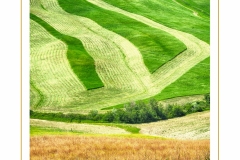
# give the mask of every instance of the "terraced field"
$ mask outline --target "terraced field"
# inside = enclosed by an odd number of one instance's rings
[[[116,2],[116,6],[111,4],[115,2],[96,0],[76,0],[72,1],[66,0],[31,0],[30,3],[30,28],[30,55],[31,53],[30,70],[31,93],[30,101],[32,110],[44,112],[79,112],[84,113],[94,109],[99,109],[107,107],[145,99],[157,96],[170,98],[171,96],[162,95],[164,89],[179,81],[182,77],[186,81],[190,81],[195,78],[192,82],[195,86],[202,81],[192,74],[192,70],[200,64],[206,64],[199,71],[199,76],[203,75],[202,70],[209,70],[209,64],[206,60],[209,58],[210,52],[207,36],[202,37],[202,35],[167,24],[162,24],[159,19],[152,18],[151,12],[147,15],[141,14],[130,8],[124,8]],[[193,14],[193,9],[189,9],[173,1],[176,8],[183,12],[187,16],[191,13],[197,20],[202,19],[201,15],[197,16]],[[209,73],[203,84],[203,91],[196,90],[195,94],[209,93]],[[176,92],[188,86],[178,84],[179,88],[171,89],[171,92]],[[192,93],[189,88],[189,91],[178,95],[178,96],[191,95]],[[141,1],[139,2],[140,8],[144,6]],[[184,76],[190,73],[191,76]]]

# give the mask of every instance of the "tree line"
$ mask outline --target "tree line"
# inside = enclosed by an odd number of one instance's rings
[[[171,118],[184,116],[191,113],[204,111],[206,110],[210,110],[210,96],[211,95],[207,94],[204,101],[199,101],[192,103],[188,103],[184,105],[170,105],[164,106],[160,103],[158,103],[155,99],[151,99],[148,103],[140,102],[136,103],[136,102],[125,104],[123,108],[117,109],[113,109],[104,113],[100,113],[96,110],[92,110],[87,114],[76,114],[70,113],[72,114],[56,113],[43,113],[37,112],[30,110],[30,118],[34,118],[41,119],[57,121],[70,122],[75,122],[79,123],[84,122],[105,122],[128,123],[132,124],[139,123],[144,123],[156,121],[169,119]]]

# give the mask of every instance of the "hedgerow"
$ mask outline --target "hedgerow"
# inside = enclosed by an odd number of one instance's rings
[[[197,112],[201,112],[206,110],[210,110],[210,95],[205,95],[205,101],[198,101],[193,103],[189,103],[184,105],[170,105],[164,106],[153,99],[148,102],[147,104],[142,102],[134,103],[136,102],[125,104],[124,108],[117,109],[113,109],[103,114],[99,114],[97,110],[91,110],[87,115],[81,114],[74,114],[54,113],[45,113],[35,112],[30,109],[30,118],[44,119],[48,120],[68,122],[75,122],[79,123],[84,122],[105,122],[128,123],[132,124],[141,123],[145,123],[168,119],[177,117],[181,117],[191,113]]]

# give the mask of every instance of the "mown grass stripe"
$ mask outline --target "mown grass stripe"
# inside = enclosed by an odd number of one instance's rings
[[[78,96],[81,91],[87,90],[81,82],[73,72],[69,63],[66,56],[67,48],[66,44],[59,40],[54,37],[41,26],[36,22],[30,19],[30,38],[31,42],[30,54],[31,58],[30,61],[30,78],[31,90],[34,95],[30,96],[31,107],[34,107],[36,109],[40,109],[44,106],[52,106],[50,105],[59,106],[65,106],[70,101],[74,100],[74,97]],[[40,97],[41,99],[40,103],[37,103],[39,100]],[[38,96],[42,95],[42,97]]]
[[[144,0],[138,1],[128,1],[118,0],[102,0],[105,2],[122,9],[126,11],[140,15],[148,18],[154,21],[162,24],[170,28],[173,28],[177,30],[189,33],[206,42],[209,44],[210,42],[210,33],[209,8],[210,10],[209,4],[210,0],[200,0],[202,1],[197,0],[158,0],[142,1]],[[198,15],[202,17],[197,17],[193,15],[192,11],[174,2],[177,1],[182,4],[186,3],[191,4],[186,7],[192,7],[197,8],[204,11],[207,14],[203,15],[198,9]]]
[[[72,15],[64,11],[58,4],[57,0],[50,0],[46,1],[42,1],[41,3],[47,10],[47,12],[35,7],[31,9],[32,12],[42,17],[50,24],[57,28],[60,32],[72,36],[81,40],[87,52],[92,56],[95,61],[96,66],[96,70],[99,76],[104,84],[105,88],[117,88],[131,90],[142,90],[143,86],[146,86],[150,84],[150,74],[147,69],[143,62],[141,54],[136,47],[132,44],[126,39],[122,37],[115,33],[105,29],[93,21],[87,18],[78,16]],[[75,26],[75,28],[68,28],[69,24],[71,26]],[[61,17],[57,21],[57,17]],[[109,78],[109,81],[104,81]]]
[[[161,80],[156,82],[156,83],[148,85],[147,91],[143,93],[135,92],[126,92],[118,90],[114,88],[112,89],[108,89],[104,88],[82,92],[76,100],[73,106],[68,106],[65,108],[56,108],[53,105],[48,108],[46,106],[43,111],[49,111],[53,112],[56,111],[73,112],[85,110],[100,109],[98,108],[114,105],[121,103],[126,103],[130,101],[134,101],[153,96],[161,91],[169,82],[164,82],[163,86],[160,82],[164,80],[170,80],[167,78],[171,78],[170,82],[172,82],[178,78],[187,71],[186,67],[182,69],[180,74],[174,75],[178,70],[173,70],[170,76],[167,71],[171,70],[171,66],[164,70],[166,71],[160,72],[164,75],[156,74],[152,77],[154,81],[160,78]],[[70,14],[65,16],[63,12],[59,11],[57,7],[56,10],[52,11],[46,12],[42,9],[31,8],[32,12],[45,18],[43,19],[63,33],[71,36],[73,34],[77,33],[77,29],[70,27],[65,23],[69,22],[73,26],[78,23],[80,23],[79,27],[80,26],[86,30],[85,26],[81,24],[83,21],[76,21],[78,16],[75,16],[77,18],[71,18],[75,15],[71,16]],[[192,60],[192,58],[196,58],[197,61],[191,62],[191,65],[198,63],[203,57],[200,52],[205,52],[205,50],[199,50],[195,53],[193,49],[194,53],[189,55],[193,56],[187,60]],[[168,28],[168,31],[172,30],[171,31],[179,33],[180,38],[187,39],[191,40],[188,35],[181,32],[175,31]],[[87,34],[90,32],[81,32],[81,33],[74,37],[78,38],[82,36],[81,34]],[[142,22],[149,23],[146,19],[140,18],[140,20],[138,16],[138,20]],[[52,15],[57,16],[59,15],[61,18],[57,18],[55,19],[51,17]],[[198,43],[197,39],[194,39],[193,42]],[[191,67],[186,63],[184,63],[188,68]],[[59,19],[64,18],[64,23]],[[181,65],[181,61],[185,59],[180,59],[179,62]],[[48,6],[47,8],[44,4],[43,6],[48,10]],[[70,20],[66,20],[67,17]],[[89,24],[90,27],[93,24]],[[203,56],[208,56],[207,54]],[[196,56],[193,55],[196,54]],[[160,29],[161,31],[161,26]],[[200,45],[201,47],[201,42]],[[60,15],[61,12],[61,16]]]
[[[148,69],[151,73],[160,67],[160,66],[168,61],[177,54],[187,48],[182,42],[178,40],[173,36],[165,32],[148,26],[137,21],[122,15],[118,13],[106,10],[92,4],[86,1],[82,0],[58,0],[59,4],[66,12],[80,16],[83,16],[92,19],[100,25],[109,30],[113,31],[118,34],[124,37],[134,44],[138,48],[142,55],[144,62]]]
[[[73,37],[66,35],[62,34],[56,30],[51,26],[40,18],[35,15],[31,13],[30,14],[30,18],[39,24],[43,27],[52,35],[58,39],[66,43],[68,47],[67,53],[67,57],[72,68],[75,74],[76,74],[80,81],[82,81],[86,88],[89,89],[93,89],[103,87],[103,84],[97,73],[96,73],[94,61],[92,57],[86,52],[83,46],[81,41]]]

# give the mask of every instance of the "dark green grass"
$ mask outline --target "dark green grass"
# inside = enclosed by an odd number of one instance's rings
[[[204,60],[191,69],[176,81],[172,83],[172,84],[168,86],[159,94],[153,97],[156,98],[154,99],[161,100],[166,99],[183,96],[194,95],[205,94],[210,93],[210,66],[209,68],[210,61],[210,57]]]
[[[210,19],[209,15],[210,9],[210,0],[200,0],[202,1],[194,0],[184,0],[184,5],[182,0],[177,0],[185,6],[197,11],[203,10],[200,15],[204,15],[204,17],[198,17],[194,16],[192,11],[191,11],[171,0],[146,0],[148,1],[143,0],[139,1],[125,0],[103,0],[106,2],[124,10],[144,16],[166,26],[185,32],[189,33],[208,43],[210,42]]]
[[[103,9],[85,1],[86,0],[58,0],[60,6],[67,12],[77,15],[89,18],[96,22],[103,27],[116,33],[124,37],[134,44],[138,48],[141,53],[143,57],[144,62],[149,71],[152,73],[158,68],[181,52],[186,49],[186,46],[181,42],[170,34],[148,26],[142,23],[127,17],[127,16]]]
[[[95,66],[93,58],[87,53],[83,46],[81,41],[73,37],[62,34],[56,30],[51,26],[40,18],[35,15],[31,13],[30,18],[39,24],[43,27],[52,35],[58,39],[66,43],[68,47],[67,53],[67,57],[73,71],[84,85],[88,89],[92,89],[96,88],[103,87],[103,84],[95,70]]]
[[[202,95],[210,93],[210,70],[209,65],[210,61],[210,57],[204,60],[195,66],[187,72],[176,81],[171,84],[165,88],[162,92],[153,97],[142,100],[140,101],[144,102],[148,102],[150,99],[154,99],[158,101],[171,98],[178,97],[194,95]],[[104,110],[109,110],[114,108],[116,109],[125,107],[124,106],[124,104],[119,104],[121,105],[112,106],[101,109]]]
[[[209,17],[210,15],[210,0],[175,0],[185,6],[194,10],[201,16],[204,17]]]
[[[200,14],[201,18],[194,16],[191,11],[188,10],[175,2],[166,0],[162,0],[156,1],[152,0],[146,1],[138,1],[138,2],[127,0],[103,0],[106,2],[130,12],[145,16],[146,17],[169,27],[189,33],[208,43],[209,43],[210,39],[210,19],[209,15],[210,13],[209,0],[204,0],[200,1],[194,0],[185,0],[184,2],[188,3],[188,7],[194,10],[198,11],[199,7],[201,9],[205,12]],[[179,97],[183,96],[205,94],[210,92],[210,58],[207,58],[198,64],[186,73],[180,78],[176,81],[167,87],[160,93],[152,98],[159,100],[167,99],[175,97]],[[118,105],[113,108],[119,108],[123,107],[123,105]],[[108,107],[107,110],[114,107]],[[143,100],[148,101],[149,99]],[[182,1],[184,0],[177,0]]]

